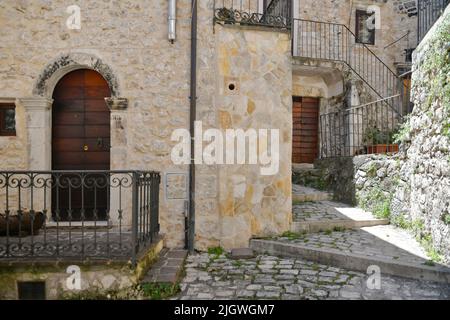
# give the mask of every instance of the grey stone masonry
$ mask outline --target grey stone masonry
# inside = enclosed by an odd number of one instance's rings
[[[181,284],[182,292],[173,299],[190,300],[233,299],[244,300],[253,299],[314,300],[403,299],[450,299],[450,288],[446,285],[430,282],[410,280],[382,275],[380,289],[369,289],[368,282],[368,275],[343,269],[294,258],[283,258],[266,255],[261,255],[249,260],[231,260],[225,255],[217,256],[204,253],[188,256],[186,267],[186,275]]]
[[[329,263],[333,265],[358,271],[366,271],[369,266],[374,265],[379,266],[384,274],[423,280],[437,281],[450,284],[450,269],[448,265],[443,265],[432,261],[420,244],[406,231],[389,225],[381,225],[383,226],[366,227],[354,230],[328,231],[324,232],[312,233],[291,234],[276,238],[268,239],[253,239],[250,246],[257,252],[293,257],[300,257],[320,263]]]

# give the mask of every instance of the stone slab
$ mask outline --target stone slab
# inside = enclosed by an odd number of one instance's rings
[[[147,273],[142,282],[145,283],[170,283],[174,284],[177,282],[183,268],[185,259],[187,255],[187,250],[181,249],[169,249],[165,248],[162,252],[159,259]]]
[[[244,259],[249,259],[254,258],[255,255],[253,250],[250,248],[236,248],[231,250],[231,258],[235,260]]]

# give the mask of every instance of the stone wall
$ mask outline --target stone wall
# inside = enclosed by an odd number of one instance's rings
[[[292,130],[292,66],[290,54],[290,40],[288,33],[238,27],[216,26],[216,40],[218,55],[216,74],[217,94],[215,98],[215,104],[217,111],[218,126],[223,132],[227,129],[260,129],[279,130],[279,166],[274,174],[262,175],[261,168],[268,166],[262,164],[261,157],[269,149],[269,156],[276,156],[270,152],[271,145],[276,141],[269,140],[269,145],[265,147],[260,144],[258,150],[258,165],[228,165],[219,167],[218,191],[220,202],[221,245],[227,248],[248,246],[248,240],[253,236],[264,236],[278,234],[288,230],[291,220],[291,152]],[[235,85],[234,90],[230,89],[230,84]]]
[[[333,190],[335,199],[341,201],[354,205],[361,205],[362,201],[367,200],[370,196],[380,192],[387,196],[393,193],[396,185],[398,185],[400,163],[399,156],[395,155],[388,156],[384,155],[363,155],[354,157],[333,158],[318,160],[315,167],[320,171],[320,179],[322,179],[322,185],[329,189]]]
[[[144,277],[152,265],[156,262],[163,247],[163,239],[161,238],[153,244],[139,257],[136,267],[132,268],[129,262],[107,261],[103,264],[98,262],[82,263],[75,263],[70,264],[62,261],[55,262],[31,263],[24,261],[13,264],[0,262],[0,300],[18,300],[18,282],[45,282],[45,298],[49,300],[62,299],[102,299],[111,294],[111,298],[122,299],[136,298],[140,293],[137,289],[138,284]],[[68,286],[68,283],[74,284],[75,274],[79,275],[79,288]]]
[[[353,159],[342,159],[334,163],[332,159],[321,162],[321,167],[332,188],[336,190],[337,197],[343,200],[356,201],[359,205],[371,207],[390,214],[391,221],[395,224],[412,230],[425,246],[431,256],[446,262],[450,261],[450,137],[450,92],[448,84],[448,76],[450,72],[450,6],[429,32],[414,53],[412,98],[415,108],[403,126],[399,137],[402,142],[400,153],[392,157],[374,156],[357,157]],[[346,190],[347,196],[341,194],[338,190]],[[339,167],[344,169],[338,172]]]
[[[51,122],[52,92],[59,79],[68,72],[81,68],[95,69],[106,79],[111,89],[111,165],[111,170],[155,170],[161,172],[160,213],[161,232],[165,234],[167,247],[180,247],[184,245],[184,219],[188,189],[187,181],[188,165],[174,165],[170,156],[172,148],[178,142],[170,140],[174,129],[189,128],[190,40],[191,0],[179,0],[177,10],[177,39],[172,45],[167,39],[167,8],[164,2],[129,0],[117,2],[91,1],[81,2],[81,30],[69,30],[65,24],[69,16],[65,9],[74,3],[65,0],[47,1],[19,1],[7,0],[0,3],[0,98],[9,97],[17,101],[17,137],[0,137],[0,169],[51,170]],[[198,80],[197,119],[203,122],[203,128],[278,128],[282,130],[281,160],[280,173],[270,177],[255,175],[256,169],[246,165],[233,168],[221,168],[217,165],[196,165],[196,197],[197,249],[205,249],[211,246],[246,245],[251,235],[260,235],[287,229],[290,215],[290,165],[291,81],[290,42],[287,34],[272,30],[224,28],[213,24],[213,0],[199,1],[198,16]],[[238,90],[230,96],[224,91],[228,81],[239,81]],[[127,200],[124,214],[126,225],[131,223],[130,204]],[[247,189],[245,202],[240,192],[231,189]],[[224,209],[231,200],[233,204],[230,212]],[[230,230],[244,230],[245,232],[230,233]]]
[[[409,186],[404,188],[410,192],[410,209],[406,217],[411,220],[422,219],[425,230],[431,234],[433,243],[445,256],[450,262],[450,120],[450,87],[449,83],[450,67],[450,7],[447,8],[443,16],[428,33],[416,50],[413,58],[412,97],[415,106],[410,118],[405,127],[405,143],[407,151],[402,167],[402,176],[409,176]]]

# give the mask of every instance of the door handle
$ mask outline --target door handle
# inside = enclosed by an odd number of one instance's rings
[[[85,145],[84,144],[83,149],[85,152],[89,150],[89,149],[88,145]]]

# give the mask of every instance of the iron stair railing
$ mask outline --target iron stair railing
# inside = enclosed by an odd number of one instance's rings
[[[342,62],[380,99],[396,96],[401,93],[401,82],[397,74],[393,71],[366,45],[357,41],[357,37],[346,25],[342,24],[299,19],[294,19],[294,37],[296,37],[296,44],[293,50],[293,55],[305,58]],[[383,101],[401,118],[401,98],[394,100],[388,99]]]
[[[442,14],[447,6],[450,4],[450,0],[418,0],[418,44],[425,36]]]

